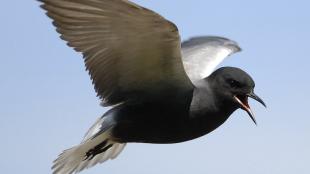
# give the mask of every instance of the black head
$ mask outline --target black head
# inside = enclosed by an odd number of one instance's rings
[[[264,102],[255,94],[254,95],[254,90],[255,84],[252,78],[247,73],[242,70],[238,68],[230,67],[224,67],[220,68],[214,72],[207,78],[211,85],[213,90],[220,99],[220,101],[226,105],[230,105],[231,107],[240,108],[246,111],[254,122],[256,124],[255,118],[248,103],[248,97],[250,97],[261,103],[262,105],[266,106]]]

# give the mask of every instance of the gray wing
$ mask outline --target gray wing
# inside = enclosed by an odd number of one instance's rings
[[[146,96],[152,97],[169,92],[183,90],[192,88],[192,84],[185,72],[182,61],[179,35],[177,27],[173,24],[154,12],[126,0],[40,0],[49,17],[53,19],[53,24],[57,27],[57,31],[61,34],[61,38],[67,41],[69,46],[74,47],[76,51],[83,53],[86,67],[89,72],[94,84],[97,93],[103,100],[105,105],[113,105],[136,99],[140,99]]]
[[[219,64],[228,56],[234,53],[241,51],[241,49],[236,42],[233,41],[226,38],[213,36],[206,36],[202,37],[196,37],[182,43],[182,51],[183,63],[186,71],[192,82],[199,80],[206,77],[212,73],[218,64]]]

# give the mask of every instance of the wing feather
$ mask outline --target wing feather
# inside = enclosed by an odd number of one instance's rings
[[[77,51],[82,52],[85,60],[86,68],[89,72],[98,95],[105,101],[105,105],[112,105],[133,100],[141,99],[145,97],[158,97],[160,93],[161,95],[175,93],[193,88],[192,84],[185,72],[182,62],[180,40],[177,28],[174,24],[152,11],[126,0],[40,0],[49,17],[53,19],[53,23],[61,35],[62,39],[67,41],[69,46],[73,47]]]
[[[193,83],[210,75],[214,70],[225,58],[234,53],[241,51],[241,49],[236,42],[233,41],[226,38],[213,36],[206,36],[202,37],[196,37],[182,43],[182,54],[184,66],[188,76],[189,76]]]

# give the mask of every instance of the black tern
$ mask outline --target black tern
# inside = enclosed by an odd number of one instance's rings
[[[241,50],[237,43],[225,38],[212,36],[196,37],[182,43],[176,25],[154,12],[127,0],[38,0],[42,2],[41,6],[52,20],[63,40],[67,41],[69,46],[82,53],[96,91],[102,100],[102,105],[111,107],[89,130],[80,144],[64,151],[54,162],[52,169],[54,174],[67,174],[76,173],[110,159],[116,158],[127,144],[132,142],[165,144],[170,143],[178,143],[195,139],[212,131],[225,122],[234,111],[240,108],[246,111],[254,122],[256,123],[253,113],[248,103],[248,97],[253,98],[265,106],[264,101],[254,94],[255,83],[251,77],[241,69],[232,67],[223,67],[215,70],[216,66],[228,56]]]

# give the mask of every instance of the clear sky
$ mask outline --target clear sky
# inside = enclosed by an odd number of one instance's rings
[[[256,114],[259,126],[255,126],[244,111],[236,111],[225,124],[207,136],[185,143],[169,145],[129,144],[118,158],[83,172],[83,174],[119,174],[152,174],[165,173],[186,174],[190,173],[201,174],[221,173],[240,174],[310,174],[310,116],[308,112],[310,93],[309,67],[310,33],[310,1],[302,0],[261,0],[257,1],[239,0],[232,1],[216,0],[192,0],[188,1],[172,0],[138,0],[137,2],[161,14],[178,26],[183,39],[200,35],[214,35],[225,36],[238,42],[244,51],[227,59],[221,66],[237,66],[248,72],[256,80],[256,92],[267,102],[268,110],[253,101],[250,103]],[[0,13],[0,51],[0,138],[0,173],[8,173],[12,174],[23,173],[36,174],[49,173],[52,162],[62,150],[80,142],[84,134],[96,119],[107,110],[99,106],[99,102],[85,68],[80,54],[75,52],[60,39],[50,21],[39,7],[39,3],[33,0],[10,0],[1,2]]]

